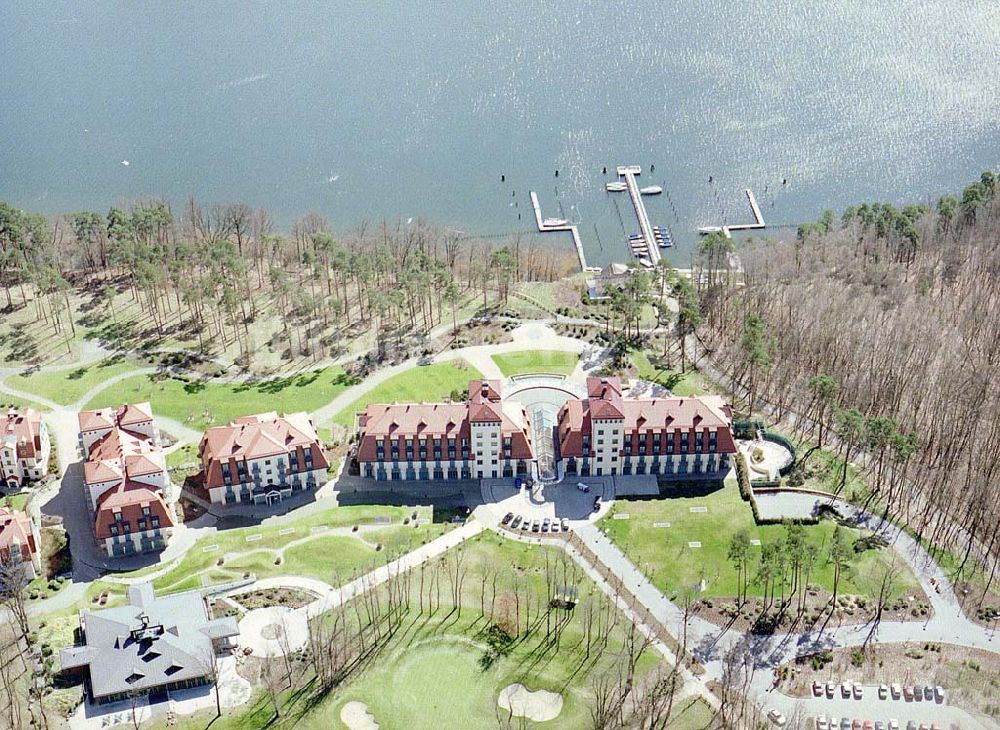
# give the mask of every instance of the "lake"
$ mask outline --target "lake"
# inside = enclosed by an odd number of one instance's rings
[[[652,223],[669,225],[678,244],[670,260],[686,266],[697,226],[750,221],[743,188],[752,187],[768,223],[789,225],[862,200],[927,201],[960,188],[1000,160],[1000,5],[994,0],[919,2],[908,0],[716,0],[627,3],[604,0],[463,3],[279,2],[61,2],[0,5],[0,199],[40,213],[98,209],[147,196],[165,196],[179,211],[188,194],[207,202],[243,201],[270,210],[282,228],[309,210],[325,215],[339,231],[382,216],[404,224],[413,217],[483,236],[523,231],[527,240],[573,249],[568,234],[535,234],[528,191],[538,191],[545,215],[576,220],[592,263],[626,259],[625,236],[637,229],[627,195],[604,193],[602,167],[642,165],[641,183],[662,185],[666,194],[648,200]]]

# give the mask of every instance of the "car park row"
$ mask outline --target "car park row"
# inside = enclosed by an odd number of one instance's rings
[[[501,519],[501,525],[513,531],[540,533],[549,533],[570,532],[568,518],[554,518],[532,519],[509,512]]]

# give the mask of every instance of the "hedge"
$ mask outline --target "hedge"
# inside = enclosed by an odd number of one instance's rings
[[[814,525],[819,523],[819,517],[793,518],[761,518],[753,491],[753,485],[749,479],[745,456],[742,452],[737,452],[735,462],[737,477],[741,498],[745,501],[749,502],[755,524],[760,525],[793,524]],[[762,482],[757,486],[779,486],[780,480],[773,482]]]

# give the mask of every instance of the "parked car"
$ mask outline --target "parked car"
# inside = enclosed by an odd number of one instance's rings
[[[934,692],[934,688],[927,684],[924,688],[924,699],[929,701],[935,699]]]
[[[862,730],[862,722],[859,718],[854,718],[851,725],[851,730]]]
[[[561,524],[561,528],[563,532],[568,532],[569,530],[569,524],[568,519],[564,517],[565,518],[562,518],[560,522]]]
[[[510,525],[511,529],[516,529],[520,525],[522,521],[522,517],[520,515],[516,515],[512,520]]]
[[[824,716],[818,716],[816,719],[816,730],[828,730],[828,719]]]
[[[536,533],[539,532],[540,526],[539,521],[535,519],[532,523],[531,527],[531,531]]]
[[[844,681],[841,685],[841,694],[842,698],[847,699],[851,698],[852,687],[850,682]]]
[[[889,690],[887,685],[883,683],[879,685],[878,690],[878,695],[879,699],[887,699]]]
[[[889,730],[900,730],[899,721],[896,719],[890,718],[889,723]]]
[[[599,511],[601,503],[601,500],[599,496],[595,496],[593,504],[593,511],[595,512]]]
[[[827,698],[833,698],[835,694],[836,686],[835,682],[827,682],[826,687],[826,694]]]
[[[417,361],[417,366],[427,366],[433,363],[433,356],[425,355],[420,357]]]
[[[502,518],[501,523],[503,525],[508,525],[512,520],[514,516],[510,511]]]
[[[906,730],[917,730],[917,725],[915,721],[911,720],[907,722]]]
[[[853,694],[854,698],[859,700],[863,698],[863,688],[861,684],[856,684],[853,688]]]
[[[553,518],[551,525],[551,532],[556,533],[560,531],[560,523],[557,518]]]
[[[590,486],[582,482],[578,482],[576,486],[579,491],[586,493],[590,493]]]
[[[550,530],[551,522],[550,518],[547,517],[543,519],[541,531],[544,532],[549,532]]]
[[[938,686],[934,688],[935,700],[939,703],[943,703],[945,696],[945,692],[943,686]]]
[[[899,699],[902,693],[902,689],[901,685],[897,683],[890,684],[890,689],[891,695],[893,699]]]
[[[815,680],[812,685],[812,689],[813,695],[818,697],[822,696],[823,692],[823,685],[819,680]]]
[[[841,719],[840,726],[842,730],[851,730],[851,723],[850,718],[845,717]]]
[[[914,697],[914,688],[910,685],[906,685],[903,689],[903,695],[906,701],[913,701]]]
[[[884,721],[880,720],[876,720],[874,726],[874,730],[886,730],[886,725]]]
[[[862,725],[863,730],[874,730],[874,724],[872,720],[866,718]]]
[[[784,727],[787,721],[784,715],[780,711],[775,708],[773,708],[768,711],[767,716],[770,721],[775,725],[779,727]]]

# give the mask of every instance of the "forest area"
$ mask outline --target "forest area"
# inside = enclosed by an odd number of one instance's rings
[[[329,221],[314,212],[300,217],[286,233],[278,230],[269,212],[242,203],[206,205],[190,197],[180,214],[161,200],[139,202],[104,213],[89,211],[48,218],[0,203],[0,306],[6,313],[33,306],[35,319],[55,338],[76,338],[79,320],[99,328],[102,341],[119,348],[147,346],[152,342],[187,342],[205,355],[232,347],[237,363],[247,367],[263,346],[280,341],[291,357],[332,355],[345,338],[373,331],[381,354],[402,333],[423,332],[456,316],[456,309],[472,306],[481,295],[483,307],[505,304],[515,283],[558,280],[574,268],[570,254],[516,238],[487,241],[423,223],[361,223],[337,238]],[[120,320],[123,297],[142,308],[142,327]],[[77,319],[70,298],[86,295],[86,316]]]
[[[983,595],[997,587],[997,557],[1000,553],[1000,418],[1000,287],[1000,191],[994,173],[986,172],[959,196],[944,196],[934,205],[864,204],[848,208],[838,220],[829,210],[817,223],[802,225],[793,241],[752,241],[739,250],[743,271],[739,278],[725,273],[725,243],[703,247],[697,284],[702,317],[697,335],[714,360],[745,396],[736,408],[744,413],[768,410],[820,446],[838,451],[846,481],[848,460],[863,464],[863,476],[873,491],[870,502],[901,518],[922,540],[950,552],[957,571],[979,564],[984,576]]]

